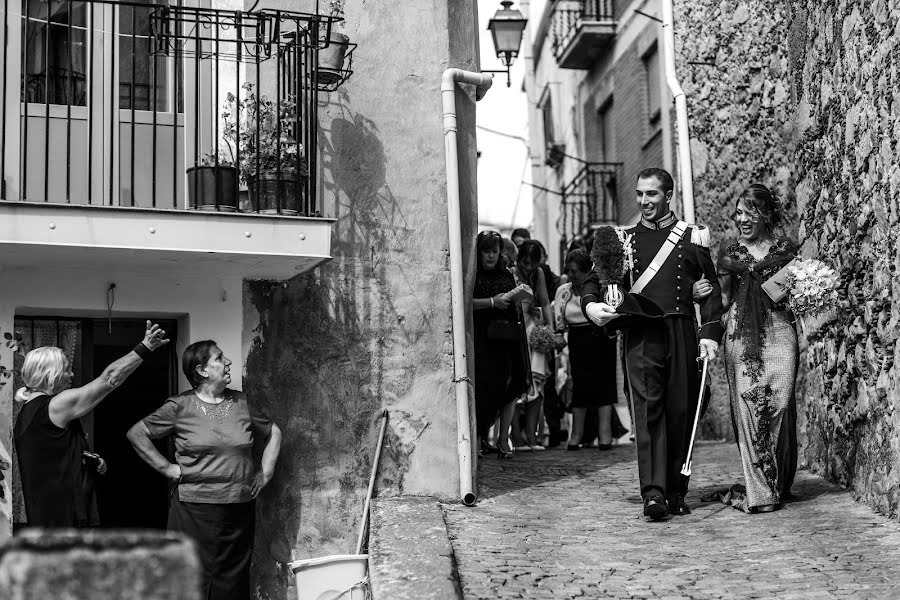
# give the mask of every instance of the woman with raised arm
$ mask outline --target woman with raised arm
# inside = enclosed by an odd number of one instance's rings
[[[731,505],[748,513],[770,512],[776,509],[790,489],[796,469],[795,401],[794,388],[798,363],[798,345],[793,315],[785,299],[773,300],[761,286],[797,256],[796,243],[774,234],[783,217],[780,200],[763,184],[750,184],[738,199],[732,217],[738,229],[738,238],[721,242],[717,267],[726,314],[725,365],[729,387],[732,418],[741,455],[746,493],[734,488],[727,496]],[[699,281],[695,286],[695,298],[701,299],[710,293],[708,282]]]
[[[134,425],[128,432],[127,437],[143,460],[177,486],[169,507],[168,530],[182,532],[195,539],[203,567],[203,585],[201,597],[207,600],[242,600],[250,597],[249,575],[255,527],[255,498],[272,478],[280,449],[281,432],[258,402],[249,400],[243,392],[228,389],[231,362],[213,340],[192,343],[182,354],[182,368],[193,389],[168,399],[164,405]],[[174,439],[175,463],[171,463],[157,450],[152,440],[168,436]],[[259,468],[254,463],[253,447],[258,441],[263,447]]]
[[[98,405],[132,373],[138,368],[146,356],[169,341],[160,327],[147,321],[144,339],[133,350],[104,369],[100,376],[86,385],[75,388],[71,387],[73,378],[71,367],[62,349],[51,346],[35,348],[25,356],[21,374],[25,385],[16,392],[16,400],[24,403],[14,424],[14,436],[28,526],[53,527],[89,527],[99,525],[91,486],[92,471],[102,473],[106,468],[105,462],[91,453],[80,419]]]

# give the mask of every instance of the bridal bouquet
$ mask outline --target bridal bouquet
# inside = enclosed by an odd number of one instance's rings
[[[836,308],[839,298],[837,289],[840,283],[840,278],[833,268],[818,259],[797,259],[788,266],[788,273],[784,283],[789,291],[787,299],[789,307],[800,320],[801,324],[807,335],[811,335],[836,317]]]
[[[793,312],[798,316],[805,316],[823,311],[836,305],[838,300],[838,293],[837,288],[840,282],[840,278],[832,267],[817,259],[802,259],[794,262],[788,267],[788,274],[786,278],[786,286],[789,290],[788,303]]]

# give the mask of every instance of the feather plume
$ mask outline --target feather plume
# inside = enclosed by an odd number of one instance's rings
[[[595,230],[591,257],[601,285],[622,285],[624,278],[624,250],[621,242],[614,228],[609,226],[603,226]]]

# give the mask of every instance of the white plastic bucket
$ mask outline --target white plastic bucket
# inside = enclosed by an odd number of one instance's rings
[[[365,600],[368,582],[366,577],[368,554],[358,555],[336,555],[292,561],[289,565],[295,575],[298,600]]]

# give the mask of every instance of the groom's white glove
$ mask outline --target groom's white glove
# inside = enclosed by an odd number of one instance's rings
[[[621,315],[615,312],[615,309],[608,305],[602,302],[591,302],[585,308],[585,312],[588,318],[596,325],[602,327]]]
[[[701,339],[699,342],[699,356],[701,360],[708,357],[710,361],[714,360],[716,358],[719,346],[718,342],[711,339]]]

